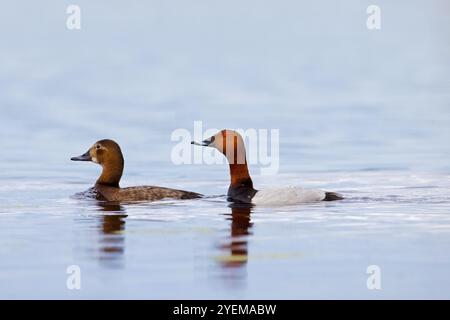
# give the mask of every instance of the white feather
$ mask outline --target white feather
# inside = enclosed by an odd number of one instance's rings
[[[259,205],[290,205],[302,203],[314,202],[321,201],[325,199],[326,194],[323,190],[306,189],[299,187],[285,187],[281,188],[266,189],[259,190],[253,198],[252,203]]]

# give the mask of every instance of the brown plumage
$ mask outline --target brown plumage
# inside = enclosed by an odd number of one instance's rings
[[[230,184],[227,195],[228,196],[228,200],[246,203],[251,203],[252,199],[258,191],[253,188],[253,182],[250,176],[247,164],[245,146],[242,137],[234,131],[228,130],[223,130],[201,143],[191,142],[194,144],[216,148],[220,152],[227,158],[230,170]]]
[[[123,155],[119,146],[115,141],[105,139],[97,142],[84,154],[78,157],[70,158],[74,161],[90,161],[102,165],[102,173],[96,182],[95,186],[86,193],[92,195],[99,200],[114,201],[153,201],[167,198],[178,199],[193,199],[203,197],[198,193],[174,189],[152,186],[142,186],[136,187],[120,188],[119,183],[123,173],[124,163]]]

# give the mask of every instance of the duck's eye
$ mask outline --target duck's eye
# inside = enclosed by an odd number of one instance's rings
[[[102,147],[100,145],[96,145],[96,149],[98,150]]]

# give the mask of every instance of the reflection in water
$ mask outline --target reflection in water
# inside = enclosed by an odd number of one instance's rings
[[[227,243],[220,248],[225,249],[229,252],[221,257],[220,261],[222,266],[226,268],[237,268],[245,266],[248,260],[248,246],[247,237],[250,233],[249,230],[252,226],[251,219],[251,210],[252,206],[247,204],[238,204],[234,203],[230,205],[231,213],[227,219],[227,220],[231,220],[231,229],[230,236],[227,240]]]
[[[123,255],[125,248],[124,244],[125,240],[124,233],[122,232],[125,228],[125,222],[124,218],[126,218],[125,210],[119,203],[111,202],[98,202],[99,210],[105,212],[101,219],[101,224],[100,228],[101,232],[100,245],[100,262],[108,267],[123,267]]]

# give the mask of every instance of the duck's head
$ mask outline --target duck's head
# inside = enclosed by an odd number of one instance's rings
[[[72,161],[90,161],[101,165],[103,168],[102,174],[97,182],[110,185],[118,185],[123,172],[124,160],[120,147],[114,140],[105,139],[96,142],[87,152],[80,156],[71,158]]]
[[[208,147],[213,147],[226,156],[230,164],[245,164],[245,148],[244,141],[241,135],[237,132],[232,130],[224,129],[209,138],[204,140],[201,142],[192,141],[191,144]]]
[[[208,147],[213,147],[226,156],[230,167],[231,187],[246,187],[253,190],[253,184],[248,171],[244,141],[241,135],[237,132],[232,130],[224,129],[209,138],[199,142],[192,141],[191,144]]]
[[[122,153],[120,147],[116,142],[112,140],[105,139],[96,142],[87,152],[80,156],[71,158],[72,161],[91,161],[98,164],[102,165],[109,162],[118,160],[123,159]]]

